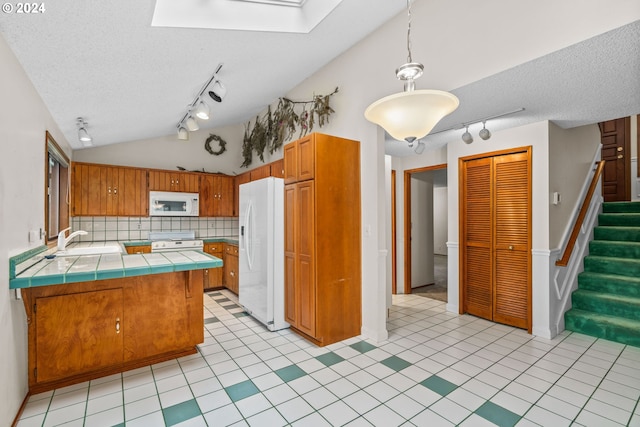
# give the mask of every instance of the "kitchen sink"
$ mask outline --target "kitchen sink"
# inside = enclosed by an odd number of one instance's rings
[[[96,255],[118,253],[123,253],[121,246],[118,244],[109,244],[104,246],[94,246],[74,247],[68,248],[64,251],[59,251],[54,254],[57,256],[73,256],[92,255]]]

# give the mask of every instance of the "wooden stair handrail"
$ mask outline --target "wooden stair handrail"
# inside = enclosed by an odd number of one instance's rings
[[[567,266],[573,250],[581,227],[583,223],[594,192],[605,164],[605,160],[601,160],[598,164],[587,193],[582,205],[568,242],[563,255],[560,259],[556,261],[555,265],[565,267]]]

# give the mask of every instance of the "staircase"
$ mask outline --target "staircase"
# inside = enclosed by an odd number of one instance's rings
[[[565,313],[565,328],[569,330],[626,344],[640,347],[640,202],[611,202],[603,204],[603,213],[599,214],[598,225],[594,231],[594,240],[590,242],[589,253],[584,260],[584,270],[578,277],[578,289],[572,293],[572,309]]]

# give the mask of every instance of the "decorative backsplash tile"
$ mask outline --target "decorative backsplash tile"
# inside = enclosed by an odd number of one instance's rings
[[[72,231],[81,230],[87,231],[87,235],[75,237],[81,242],[108,241],[147,240],[149,236],[149,231],[189,231],[194,230],[197,238],[216,237],[232,237],[238,235],[238,218],[234,217],[178,218],[154,217],[72,217],[71,222]]]

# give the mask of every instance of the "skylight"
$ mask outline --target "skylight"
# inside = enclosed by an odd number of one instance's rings
[[[152,26],[163,27],[202,28],[234,30],[278,32],[293,33],[309,33],[340,4],[342,0],[211,0],[207,1],[197,0],[156,0],[152,22]]]
[[[269,4],[281,6],[287,6],[302,7],[303,3],[307,0],[233,0],[235,1],[252,2],[256,3]]]

